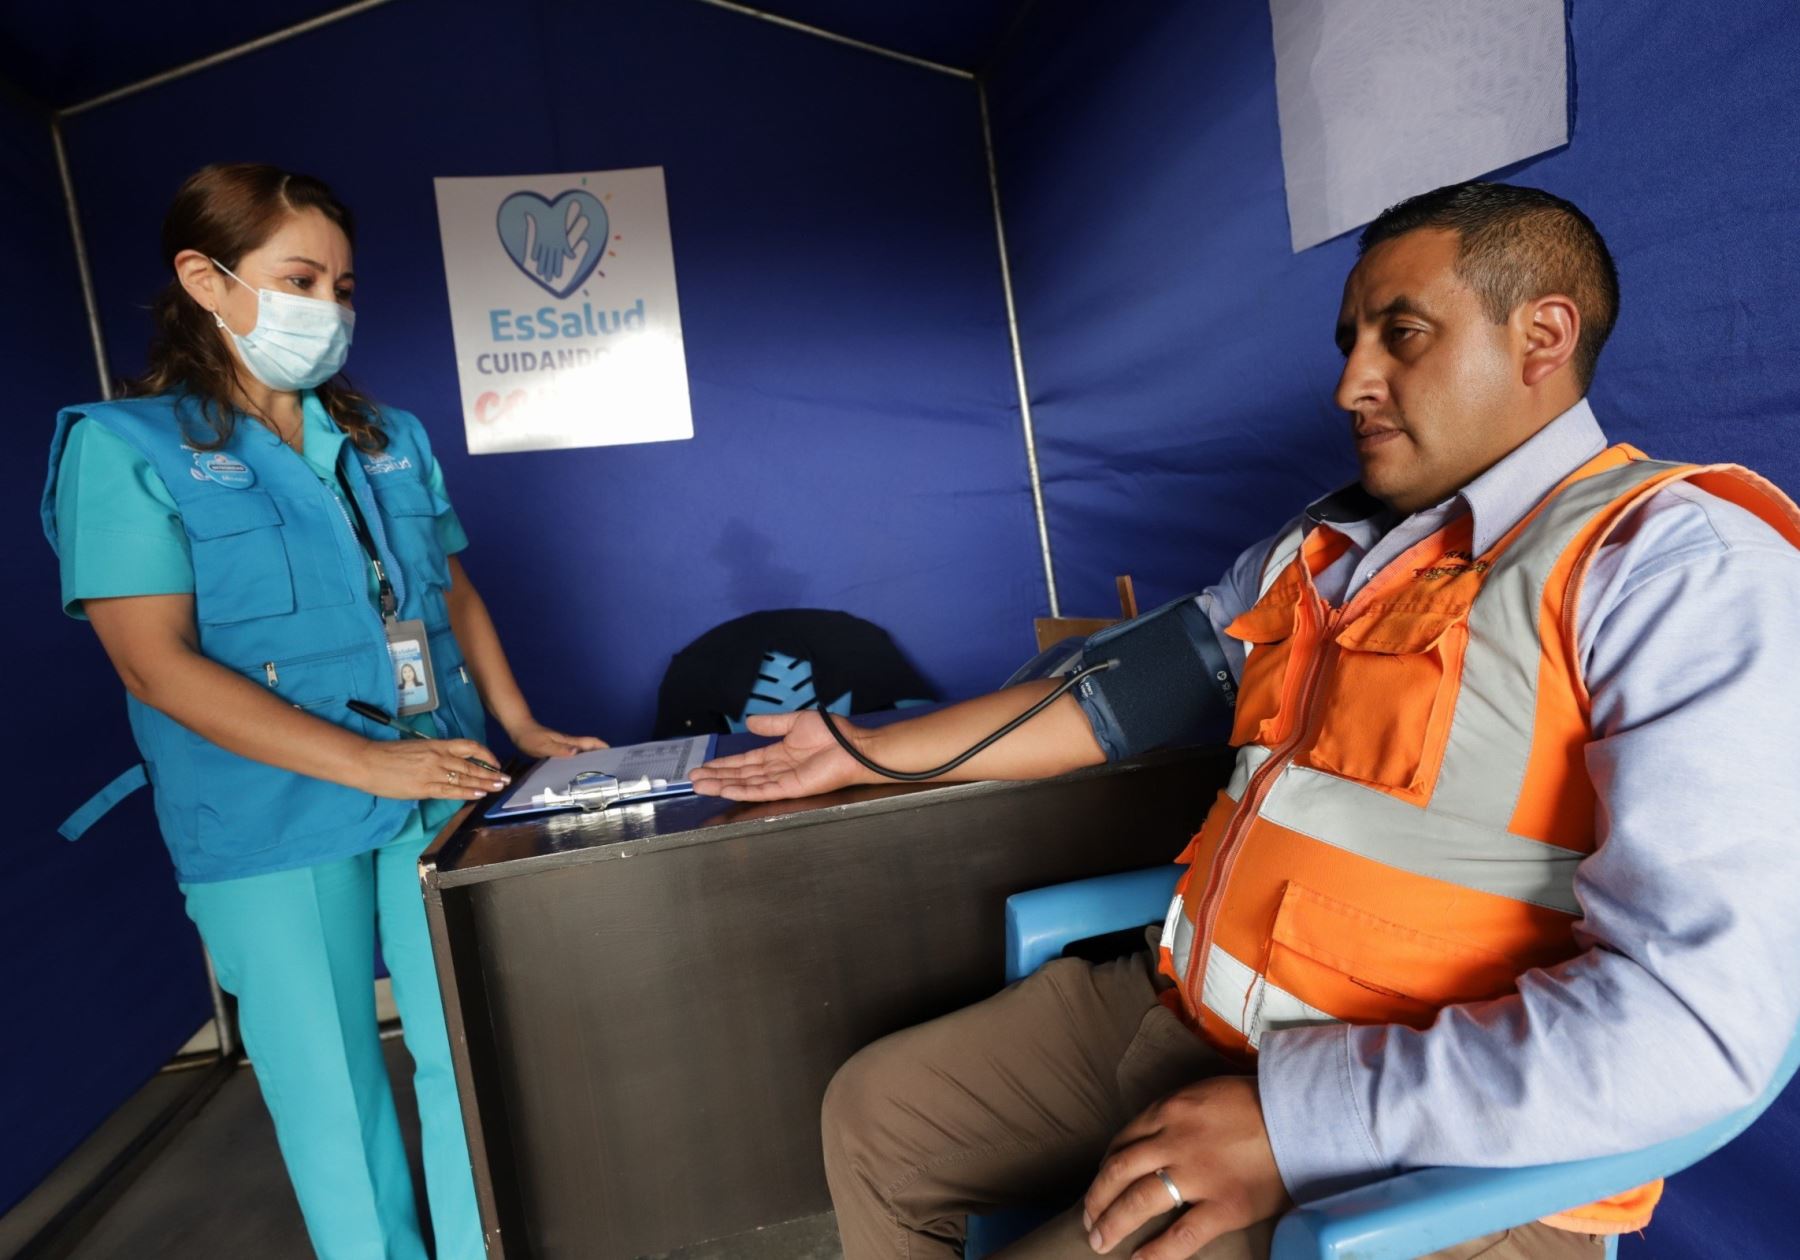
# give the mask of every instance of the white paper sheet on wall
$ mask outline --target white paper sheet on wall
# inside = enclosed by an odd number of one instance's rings
[[[1568,142],[1565,0],[1379,0],[1271,0],[1280,129],[1292,242],[1296,252],[1366,223],[1404,197],[1483,174]]]

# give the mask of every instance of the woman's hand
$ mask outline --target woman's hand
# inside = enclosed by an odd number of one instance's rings
[[[497,766],[500,760],[482,744],[469,740],[401,740],[395,741],[371,740],[361,762],[358,786],[380,797],[414,800],[427,799],[475,800],[507,786],[511,780],[506,774],[487,771],[465,759],[473,757]]]
[[[750,716],[747,728],[756,735],[781,736],[781,742],[741,754],[718,758],[694,770],[691,777],[696,793],[741,801],[776,800],[824,793],[867,780],[868,776],[832,737],[816,711]],[[840,719],[836,723],[850,741],[866,753],[869,732]]]
[[[521,753],[535,757],[567,757],[579,752],[607,748],[609,744],[593,736],[568,736],[533,721],[528,721],[515,730],[508,730],[508,736]]]

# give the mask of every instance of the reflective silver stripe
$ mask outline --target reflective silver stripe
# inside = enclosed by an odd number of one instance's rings
[[[1252,1047],[1258,1046],[1265,1032],[1284,1028],[1341,1022],[1334,1017],[1308,1004],[1256,974],[1252,968],[1222,949],[1215,942],[1208,957],[1201,1001],[1209,1010],[1245,1037]]]
[[[1182,914],[1184,899],[1179,893],[1172,898],[1162,931],[1161,942],[1169,948],[1176,973],[1184,976],[1190,962],[1195,932],[1193,923]]]
[[[1361,784],[1290,764],[1282,769],[1265,800],[1259,815],[1268,821],[1356,855],[1393,867],[1462,887],[1578,915],[1581,909],[1574,895],[1574,874],[1583,855],[1491,826],[1419,808]]]
[[[1271,752],[1267,747],[1251,744],[1240,747],[1235,761],[1233,771],[1224,790],[1229,798],[1235,802],[1242,801],[1250,779],[1261,765],[1269,759]]]
[[[1636,486],[1679,465],[1658,461],[1638,461],[1585,478],[1557,495],[1501,555],[1485,579],[1468,619],[1469,638],[1450,736],[1428,810],[1504,827],[1518,804],[1533,742],[1540,654],[1540,609],[1548,576],[1581,528],[1606,506]]]

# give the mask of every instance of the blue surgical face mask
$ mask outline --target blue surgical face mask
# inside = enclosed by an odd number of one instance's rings
[[[216,312],[214,321],[231,336],[245,365],[256,378],[275,389],[295,391],[314,388],[339,372],[346,362],[355,323],[354,312],[334,301],[258,289],[258,312],[255,327],[243,336],[231,331]],[[212,262],[239,284],[250,287],[215,258]]]

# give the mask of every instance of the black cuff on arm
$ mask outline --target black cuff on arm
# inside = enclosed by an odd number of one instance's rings
[[[1228,738],[1236,702],[1236,682],[1209,618],[1199,609],[1197,597],[1190,595],[1090,636],[1082,652],[1083,666],[1116,659],[1117,667],[1088,677],[1074,693],[1109,761],[1125,759],[1162,746],[1225,742]]]

